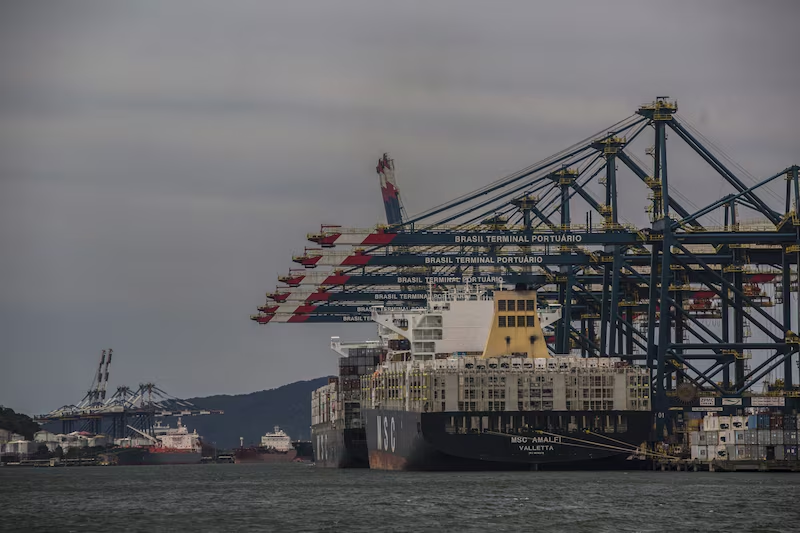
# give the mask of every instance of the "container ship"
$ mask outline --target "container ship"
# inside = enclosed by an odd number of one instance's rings
[[[373,374],[377,366],[384,361],[389,350],[395,351],[422,350],[428,348],[428,341],[421,342],[417,337],[427,337],[423,327],[417,336],[418,325],[433,321],[441,324],[442,338],[432,341],[444,349],[465,352],[482,349],[482,340],[488,332],[491,309],[491,293],[467,286],[444,293],[434,292],[433,287],[429,288],[426,308],[405,309],[397,307],[386,308],[389,325],[377,320],[378,340],[344,343],[337,336],[331,339],[331,349],[339,354],[339,376],[330,379],[328,384],[312,393],[312,443],[316,465],[325,467],[348,468],[367,468],[369,464],[364,420],[361,410],[361,378]],[[399,327],[403,334],[395,332]]]
[[[361,377],[372,375],[377,367],[386,360],[387,354],[410,354],[415,357],[425,358],[440,352],[456,353],[464,355],[481,353],[491,326],[492,297],[490,292],[468,286],[442,292],[434,290],[429,286],[426,308],[401,309],[397,307],[383,308],[373,318],[378,328],[378,340],[349,343],[341,342],[338,336],[331,339],[331,348],[339,354],[339,376],[330,380],[328,384],[312,393],[312,441],[316,465],[330,467],[369,467],[369,459],[362,405]],[[560,316],[560,306],[548,306],[538,311],[542,326],[548,329]],[[431,334],[430,324],[436,324],[437,333]]]
[[[560,318],[560,307],[538,309],[536,292],[520,287],[512,291],[495,291],[494,298],[482,297],[483,305],[469,306],[475,299],[449,294],[433,296],[425,311],[404,313],[377,307],[372,309],[372,320],[401,336],[409,335],[408,349],[391,349],[372,375],[362,375],[362,412],[366,427],[369,468],[395,470],[434,470],[582,468],[609,467],[634,456],[650,435],[652,424],[648,370],[643,367],[629,365],[617,358],[588,359],[566,355],[549,355],[543,328]],[[456,307],[482,327],[464,326],[460,335],[447,339],[445,323]],[[442,340],[462,340],[464,349],[454,349]],[[483,334],[482,350],[474,349]]]
[[[311,430],[314,461],[317,466],[339,468],[365,468],[369,466],[364,422],[361,412],[361,376],[370,375],[385,356],[386,350],[380,341],[371,341],[344,345],[336,339],[331,345],[341,356],[339,360],[339,377],[330,378],[328,384],[312,392],[312,425]]]
[[[273,462],[290,462],[294,460],[298,457],[297,451],[290,438],[279,426],[275,426],[272,433],[268,433],[261,437],[259,446],[245,447],[242,444],[234,453],[234,463],[240,463]]]

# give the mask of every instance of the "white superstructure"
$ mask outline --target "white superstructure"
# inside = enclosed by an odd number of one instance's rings
[[[288,451],[292,449],[291,438],[282,430],[276,425],[272,433],[268,433],[261,437],[261,447],[272,448],[278,451],[283,452]]]
[[[195,429],[192,433],[189,433],[188,428],[182,425],[181,419],[178,418],[176,429],[168,426],[164,426],[158,423],[153,427],[156,440],[159,442],[161,447],[179,450],[201,451],[200,438]]]
[[[454,288],[444,292],[436,292],[429,288],[426,307],[399,309],[395,307],[373,306],[370,319],[377,324],[379,340],[356,343],[342,343],[338,337],[332,337],[331,349],[344,356],[348,356],[351,348],[386,347],[390,357],[396,354],[408,354],[407,358],[424,360],[453,355],[480,355],[483,351],[493,321],[493,296],[488,290],[468,285],[463,288]],[[561,305],[548,304],[538,310],[541,326],[545,330],[561,318]]]

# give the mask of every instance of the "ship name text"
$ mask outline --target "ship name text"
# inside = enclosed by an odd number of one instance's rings
[[[558,436],[539,436],[535,437],[517,436],[511,436],[511,443],[522,444],[562,444],[562,437]]]

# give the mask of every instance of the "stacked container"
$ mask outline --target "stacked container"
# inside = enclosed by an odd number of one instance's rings
[[[800,415],[775,412],[744,416],[723,416],[709,415],[703,418],[701,431],[689,431],[689,441],[692,459],[700,461],[744,461],[748,460],[765,461],[800,461],[798,450],[800,446],[800,435],[797,430],[800,425]]]

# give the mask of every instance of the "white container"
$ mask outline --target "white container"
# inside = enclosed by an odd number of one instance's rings
[[[719,416],[721,417],[716,417],[718,418],[719,428],[720,431],[725,431],[730,430],[732,429],[731,422],[731,417],[729,416]]]
[[[707,461],[709,457],[708,453],[708,449],[710,449],[706,446],[697,446],[697,458],[702,461]]]
[[[719,444],[719,432],[715,431],[706,431],[706,444],[709,446],[715,446]]]
[[[724,445],[731,445],[735,443],[734,431],[730,430],[720,431],[718,435],[719,444]],[[721,422],[721,427],[723,425]],[[725,424],[728,425],[730,424]]]
[[[725,445],[719,445],[715,447],[715,454],[714,459],[718,461],[722,461],[729,460],[727,448]],[[713,447],[709,447],[710,450]]]
[[[707,456],[707,451],[701,455],[700,449],[706,450],[705,448],[698,445],[690,445],[691,459],[694,460],[704,460]]]
[[[689,435],[689,442],[690,446],[699,446],[700,444],[700,432],[698,431],[692,431]]]
[[[714,416],[710,415],[703,418],[703,429],[706,431],[719,431],[719,417]]]
[[[702,446],[706,446],[708,443],[707,432],[705,431],[702,431],[698,432],[698,445]]]
[[[741,416],[732,416],[731,419],[731,427],[734,431],[738,431],[747,429],[747,417]]]

